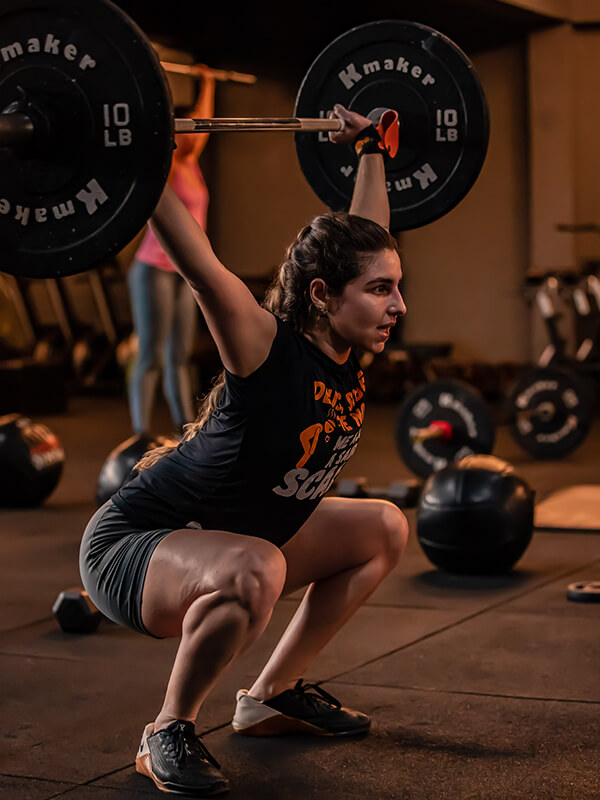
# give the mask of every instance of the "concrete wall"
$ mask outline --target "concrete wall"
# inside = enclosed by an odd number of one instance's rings
[[[575,102],[574,151],[575,149],[574,168],[577,178],[576,201],[576,220],[580,222],[593,222],[600,225],[600,31],[593,29],[581,29],[575,33],[573,52],[573,90]],[[590,259],[600,259],[600,236],[596,234],[583,234],[578,237],[575,248],[579,261]]]
[[[528,201],[525,62],[523,47],[512,46],[478,56],[474,63],[486,93],[490,112],[490,140],[485,164],[477,181],[465,199],[447,215],[426,227],[404,233],[402,239],[406,277],[406,293],[409,312],[406,319],[405,336],[408,341],[453,341],[456,356],[460,361],[522,361],[527,355],[527,316],[521,289],[527,266]]]
[[[600,92],[600,31],[591,28],[578,29],[566,24],[550,30],[533,34],[529,43],[530,117],[531,252],[530,259],[532,273],[543,273],[551,269],[574,269],[585,260],[600,258],[600,238],[597,233],[572,234],[556,231],[557,224],[600,223],[600,149],[599,145],[600,111],[597,99]]]
[[[217,179],[212,182],[208,224],[209,234],[219,256],[225,264],[239,274],[264,276],[270,274],[283,257],[286,247],[306,221],[326,209],[314,194],[302,175],[296,155],[293,136],[288,132],[219,134],[211,136],[200,164]],[[253,117],[292,116],[295,98],[295,90],[271,78],[260,78],[256,85],[250,86],[229,83],[217,85],[216,116]]]

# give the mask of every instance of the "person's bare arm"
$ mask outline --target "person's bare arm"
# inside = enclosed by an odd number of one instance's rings
[[[383,156],[376,154],[366,154],[361,157],[359,161],[357,176],[349,212],[374,221],[389,229],[390,219],[390,210],[387,190]]]
[[[244,377],[256,370],[267,357],[276,334],[276,321],[272,314],[261,307],[245,283],[224,266],[216,256],[205,233],[168,184],[151,218],[151,226],[163,247],[193,291],[219,352],[223,365],[232,373]]]
[[[383,155],[375,154],[365,154],[359,160],[356,180],[349,212],[372,220],[389,229],[390,217],[389,200],[387,190]],[[334,108],[333,116],[343,120],[346,125],[342,131],[328,134],[334,143],[351,144],[362,130],[371,124],[370,120],[354,112],[350,111],[337,104]]]
[[[215,78],[210,68],[203,65],[199,65],[203,68],[200,88],[194,108],[190,112],[189,116],[193,118],[206,119],[211,119],[214,115],[215,89]],[[192,155],[197,161],[206,146],[209,136],[208,132],[191,134],[194,138],[194,147]]]

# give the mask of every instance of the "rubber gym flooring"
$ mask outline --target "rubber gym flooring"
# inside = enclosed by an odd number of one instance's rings
[[[236,689],[248,686],[296,607],[297,597],[281,601],[265,634],[223,678],[201,712],[197,726],[232,782],[231,800],[307,800],[311,799],[448,800],[596,800],[600,795],[600,604],[568,602],[565,587],[575,580],[600,580],[600,535],[580,532],[537,532],[523,558],[508,575],[497,577],[458,577],[439,572],[425,559],[415,535],[415,511],[408,511],[412,535],[404,561],[322,653],[307,678],[320,681],[344,702],[372,715],[372,732],[364,738],[344,741],[305,737],[251,739],[235,735],[229,725]],[[68,459],[60,485],[44,507],[31,511],[0,511],[0,695],[1,699],[0,796],[3,800],[122,800],[160,795],[149,780],[135,773],[133,763],[142,728],[158,710],[177,642],[154,640],[104,622],[92,635],[68,635],[59,630],[50,609],[59,591],[79,583],[77,556],[80,535],[94,508],[95,479],[109,450],[130,434],[126,406],[121,398],[74,397],[67,415],[43,418],[63,441]],[[583,447],[562,461],[535,463],[500,428],[495,453],[512,461],[541,497],[567,486],[600,483],[600,425],[597,421]],[[409,476],[393,444],[394,404],[370,404],[361,444],[344,477],[366,474],[373,485]],[[169,431],[165,410],[160,408],[156,433]]]

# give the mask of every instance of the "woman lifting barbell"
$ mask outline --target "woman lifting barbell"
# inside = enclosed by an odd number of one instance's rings
[[[144,731],[135,766],[163,791],[209,795],[226,791],[229,783],[193,728],[203,702],[227,666],[264,631],[278,598],[308,586],[294,617],[253,686],[239,691],[232,725],[237,732],[255,736],[298,730],[319,735],[343,736],[365,732],[371,723],[365,714],[346,708],[321,688],[304,682],[305,673],[319,652],[374,591],[399,560],[407,540],[407,522],[398,507],[384,500],[323,497],[357,446],[364,414],[364,380],[354,349],[381,353],[394,323],[406,311],[399,287],[401,269],[395,241],[388,231],[389,209],[382,153],[395,128],[387,113],[376,129],[366,118],[337,105],[334,114],[345,122],[343,130],[329,134],[334,143],[353,144],[360,158],[350,212],[320,215],[300,231],[261,307],[242,281],[219,263],[204,233],[168,186],[152,216],[152,225],[192,290],[217,346],[225,370],[178,446],[151,451],[138,465],[139,474],[95,513],[85,531],[79,560],[84,586],[99,609],[113,620],[155,637],[181,637],[161,710]]]

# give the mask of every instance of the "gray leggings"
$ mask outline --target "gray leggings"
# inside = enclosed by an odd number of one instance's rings
[[[194,419],[195,415],[188,362],[193,348],[198,312],[197,304],[190,289],[178,273],[162,270],[142,261],[136,260],[129,271],[128,283],[135,333],[138,339],[138,354],[128,376],[128,394],[131,419],[134,433],[151,430],[151,420],[155,391],[161,365],[163,372],[163,389],[176,429]]]

